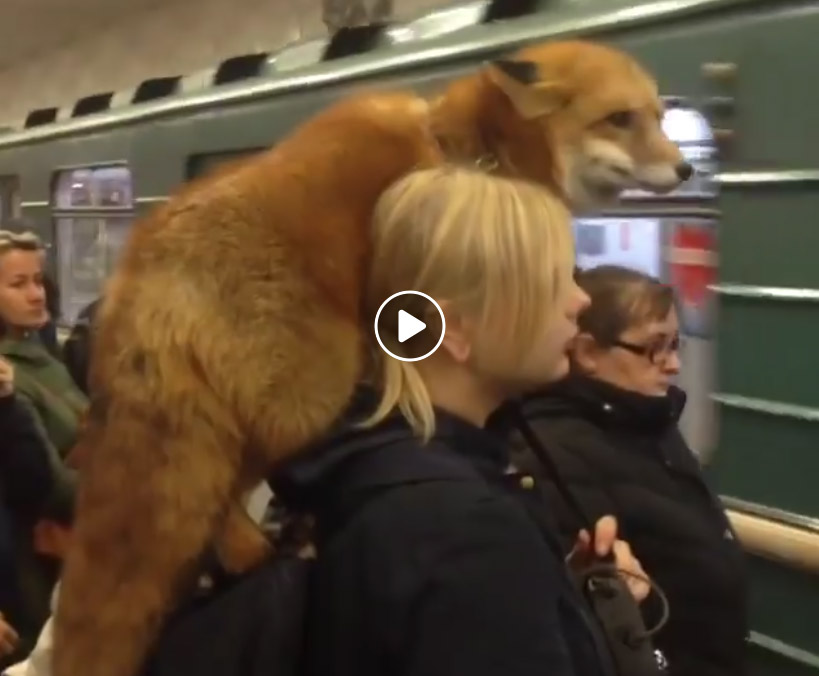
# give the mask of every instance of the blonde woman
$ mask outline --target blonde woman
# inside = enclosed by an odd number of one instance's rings
[[[44,277],[44,246],[33,232],[16,232],[0,229],[0,356],[13,366],[15,400],[29,415],[48,458],[53,480],[51,493],[43,498],[42,520],[35,524],[28,519],[16,521],[15,528],[18,532],[18,566],[22,581],[26,619],[18,627],[28,641],[35,638],[49,615],[49,603],[56,574],[54,562],[34,552],[44,553],[43,546],[49,543],[54,518],[61,517],[72,509],[75,477],[65,465],[64,458],[76,441],[81,416],[87,406],[86,397],[74,384],[64,365],[43,344],[38,333],[49,320]]]
[[[373,334],[372,386],[362,389],[346,420],[327,443],[294,461],[274,478],[273,487],[284,503],[316,514],[319,552],[307,621],[306,673],[324,676],[453,676],[593,676],[612,673],[609,658],[593,618],[569,580],[558,540],[553,534],[536,486],[510,466],[505,444],[484,428],[488,418],[504,401],[536,385],[559,379],[568,372],[567,345],[576,333],[576,318],[589,301],[573,280],[573,247],[569,215],[559,200],[535,186],[456,168],[442,168],[410,174],[383,194],[373,219],[374,257],[365,308],[373,320],[384,300],[405,289],[423,292],[439,302],[447,323],[440,347],[425,360],[402,362],[381,351]],[[640,567],[616,536],[616,522],[606,517],[598,523],[594,547],[600,554],[613,550],[620,566],[640,574]],[[400,307],[431,329],[442,324],[434,308],[411,294]],[[384,321],[378,337],[392,350],[414,351],[422,335],[398,341],[396,322]],[[632,593],[643,599],[648,589],[636,584]],[[578,549],[588,548],[588,536],[581,537]]]

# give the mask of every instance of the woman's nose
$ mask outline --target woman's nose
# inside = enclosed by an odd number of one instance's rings
[[[666,372],[671,374],[676,375],[680,372],[681,366],[681,361],[679,356],[679,352],[675,350],[669,354],[665,362],[665,368]]]
[[[40,303],[45,301],[45,291],[43,287],[37,284],[30,284],[27,295],[28,301],[32,303]]]

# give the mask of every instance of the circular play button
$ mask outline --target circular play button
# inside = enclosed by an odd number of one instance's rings
[[[445,330],[445,319],[441,308],[435,300],[422,292],[408,290],[393,294],[383,302],[376,314],[374,324],[375,336],[381,348],[388,354],[396,359],[408,362],[419,361],[433,354],[442,343]]]

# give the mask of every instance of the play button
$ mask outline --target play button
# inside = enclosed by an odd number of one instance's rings
[[[443,340],[445,328],[445,320],[442,310],[436,301],[425,293],[409,290],[395,293],[384,301],[376,314],[374,325],[376,338],[381,348],[391,356],[402,361],[418,361],[427,357],[435,352]]]
[[[426,324],[414,317],[404,310],[399,310],[398,315],[398,339],[399,343],[403,343],[410,338],[416,335],[426,328]]]

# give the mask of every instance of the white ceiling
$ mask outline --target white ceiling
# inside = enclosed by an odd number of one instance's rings
[[[187,5],[201,0],[0,0],[0,71],[25,67],[27,61],[76,41],[96,35],[117,24],[127,23],[129,18],[157,7],[172,5]],[[395,18],[406,19],[452,3],[460,4],[468,0],[391,0]],[[368,8],[379,0],[266,0],[274,5],[288,6],[302,10],[312,7],[319,23],[323,4],[334,6],[360,1]],[[229,6],[234,0],[213,0]]]
[[[132,13],[139,12],[164,3],[163,0],[0,0],[0,69],[16,64],[33,56],[80,38],[106,25],[120,21]],[[192,3],[197,0],[184,0]]]

